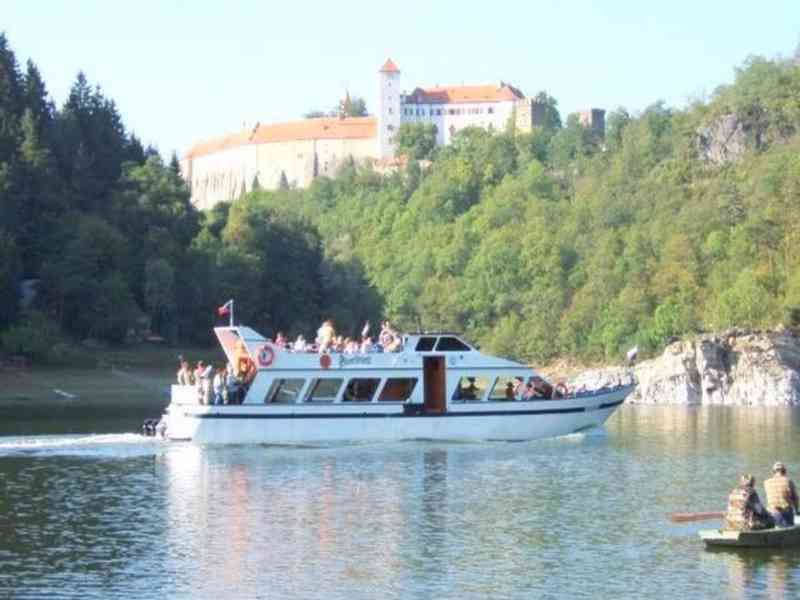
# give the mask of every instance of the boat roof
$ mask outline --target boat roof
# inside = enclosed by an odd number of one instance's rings
[[[439,356],[452,357],[460,363],[486,367],[503,368],[529,368],[528,366],[506,359],[483,354],[476,348],[457,334],[446,332],[426,332],[423,333],[402,334],[402,349],[392,352],[370,352],[349,355],[337,352],[330,353],[336,364],[377,368],[397,364],[398,359],[402,357],[401,363],[410,365],[409,360],[419,356],[415,361],[420,361],[423,356]],[[257,360],[265,345],[269,347],[274,357],[268,361],[275,369],[282,365],[304,366],[308,368],[319,368],[319,355],[314,352],[294,352],[288,349],[281,349],[271,340],[249,327],[243,326],[218,327],[214,330],[229,362],[235,363],[240,352],[239,348],[243,343],[249,355]]]

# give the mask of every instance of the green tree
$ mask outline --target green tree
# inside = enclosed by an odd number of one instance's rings
[[[419,123],[404,123],[399,128],[396,139],[399,154],[404,154],[414,160],[430,159],[436,147],[437,128],[435,124]]]
[[[18,290],[20,271],[20,267],[17,248],[14,238],[7,232],[0,229],[0,332],[16,319],[18,305]]]
[[[177,333],[174,321],[174,314],[176,309],[175,296],[175,274],[174,269],[167,260],[160,258],[151,258],[147,263],[145,269],[145,305],[150,318],[151,330],[169,339],[174,340]]]

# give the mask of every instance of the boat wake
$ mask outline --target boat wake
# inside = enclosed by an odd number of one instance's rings
[[[151,455],[159,451],[160,444],[158,440],[133,433],[122,433],[118,434],[85,434],[14,436],[0,437],[0,456],[53,456],[57,455],[108,458],[127,458]]]

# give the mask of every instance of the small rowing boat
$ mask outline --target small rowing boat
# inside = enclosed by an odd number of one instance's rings
[[[800,546],[800,524],[789,527],[750,531],[734,531],[717,529],[699,531],[699,535],[707,547],[732,547],[755,548]]]

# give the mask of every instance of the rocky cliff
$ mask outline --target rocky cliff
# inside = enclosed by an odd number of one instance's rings
[[[614,368],[598,370],[584,374],[576,383],[591,386],[630,380],[634,375],[638,383],[636,390],[628,399],[628,403],[697,405],[702,404],[752,406],[789,406],[800,405],[800,339],[789,332],[753,332],[734,330],[720,334],[699,336],[693,340],[675,342],[668,346],[660,357],[638,363],[633,368]]]

